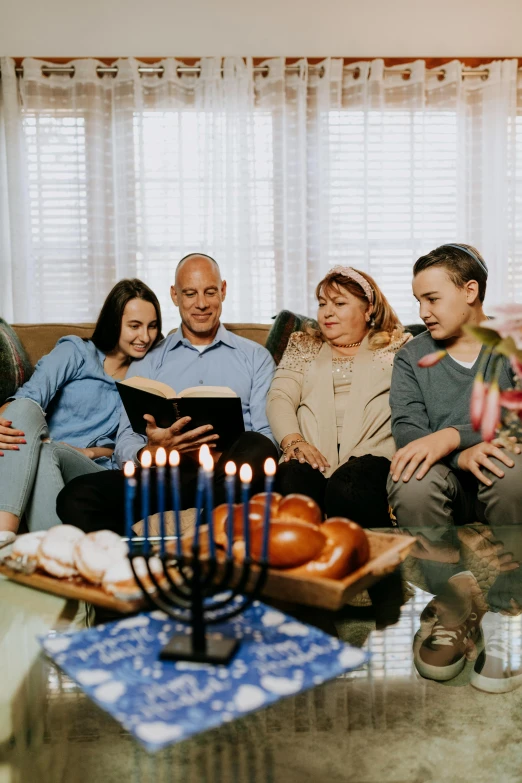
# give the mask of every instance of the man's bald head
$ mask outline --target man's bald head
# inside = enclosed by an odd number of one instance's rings
[[[186,267],[187,263],[191,263],[197,260],[200,263],[204,263],[205,260],[213,265],[217,271],[220,282],[221,280],[221,275],[219,266],[216,260],[212,257],[206,254],[194,252],[186,255],[180,259],[176,267],[175,274],[175,285],[179,273],[182,267]]]

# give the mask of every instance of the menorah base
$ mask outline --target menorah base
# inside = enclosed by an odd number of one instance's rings
[[[160,659],[167,660],[179,660],[213,664],[228,664],[236,653],[240,645],[239,640],[228,638],[217,638],[210,636],[206,636],[206,644],[204,649],[193,649],[192,635],[174,635],[160,653]]]

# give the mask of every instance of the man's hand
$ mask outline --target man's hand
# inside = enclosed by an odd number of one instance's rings
[[[460,433],[454,428],[450,427],[413,441],[397,451],[391,462],[390,471],[394,482],[398,482],[402,475],[402,480],[406,483],[412,476],[419,467],[415,477],[419,480],[423,478],[432,466],[456,449],[460,443]]]
[[[202,444],[207,443],[211,449],[215,448],[215,442],[220,436],[210,433],[214,428],[210,425],[205,425],[185,432],[181,432],[191,420],[190,416],[181,418],[168,428],[158,428],[152,415],[147,414],[143,417],[147,422],[146,434],[147,438],[147,447],[154,455],[158,448],[163,447],[168,452],[174,449],[182,453],[198,450]]]
[[[492,486],[492,481],[480,471],[485,468],[501,479],[504,475],[504,471],[492,462],[490,457],[494,457],[510,468],[514,466],[514,462],[507,453],[501,450],[504,444],[497,440],[490,442],[482,442],[461,452],[458,458],[458,467],[462,470],[470,472],[482,483],[488,486]],[[520,453],[520,447],[515,446],[515,453]]]
[[[4,418],[0,418],[0,456],[4,456],[2,449],[5,450],[19,450],[18,444],[25,444],[24,434],[23,432],[12,428],[12,422]]]

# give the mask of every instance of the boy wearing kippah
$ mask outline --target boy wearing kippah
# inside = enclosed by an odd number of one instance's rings
[[[487,279],[487,267],[479,252],[469,245],[447,244],[418,259],[414,266],[413,292],[420,305],[420,316],[428,329],[404,346],[396,355],[391,382],[390,403],[392,414],[392,432],[398,450],[392,460],[388,482],[389,503],[400,526],[446,526],[479,520],[497,526],[522,522],[522,459],[518,445],[515,453],[509,453],[497,442],[481,442],[481,435],[473,430],[470,418],[471,391],[479,362],[484,369],[484,380],[490,383],[494,369],[494,358],[482,356],[486,348],[462,330],[464,325],[477,325],[486,319],[483,308]],[[501,390],[513,387],[514,377],[507,357],[503,362],[498,381]],[[420,358],[439,349],[448,352],[435,366],[422,368],[417,365]]]

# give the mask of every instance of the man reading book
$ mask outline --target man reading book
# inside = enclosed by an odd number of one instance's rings
[[[215,464],[215,506],[225,501],[224,484],[224,468],[227,461],[232,459],[238,466],[247,461],[253,469],[252,492],[262,491],[264,462],[269,456],[277,460],[277,449],[265,414],[266,398],[275,368],[272,357],[263,346],[229,332],[220,322],[223,301],[226,295],[226,281],[222,280],[217,261],[203,254],[195,253],[184,257],[178,264],[170,296],[180,312],[181,327],[163,341],[143,359],[132,364],[127,377],[141,376],[165,383],[174,388],[178,394],[188,387],[205,386],[228,386],[241,400],[245,430],[227,450],[220,450],[219,439],[210,424],[190,429],[190,419],[184,416],[169,427],[159,427],[151,414],[146,414],[146,435],[141,435],[133,431],[126,413],[122,413],[114,453],[120,467],[130,459],[139,467],[139,457],[145,446],[154,455],[159,447],[180,452],[182,508],[189,508],[194,506],[198,449],[205,442],[213,452]],[[124,528],[122,471],[109,471],[71,481],[58,496],[57,511],[63,522],[71,523],[86,531],[111,528],[122,534]],[[140,519],[140,500],[138,491],[135,503],[135,520]],[[157,511],[154,492],[151,497],[151,513]]]

